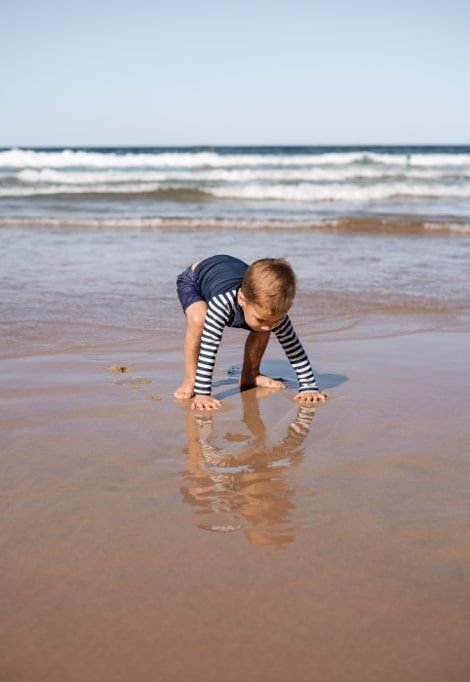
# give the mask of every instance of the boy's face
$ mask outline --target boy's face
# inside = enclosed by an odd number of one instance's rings
[[[269,331],[276,326],[285,318],[286,314],[278,315],[280,314],[274,316],[260,306],[256,304],[247,301],[242,291],[238,292],[238,302],[243,310],[246,323],[255,331]]]

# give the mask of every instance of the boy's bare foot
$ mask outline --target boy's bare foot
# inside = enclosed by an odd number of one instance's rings
[[[174,397],[178,399],[188,399],[192,398],[194,394],[193,391],[193,386],[194,388],[193,382],[184,382],[174,393]]]
[[[274,379],[265,375],[259,374],[261,375],[256,376],[256,386],[265,388],[278,389],[285,389],[286,387],[282,381]]]

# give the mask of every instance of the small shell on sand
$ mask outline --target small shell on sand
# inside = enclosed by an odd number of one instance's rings
[[[107,368],[107,371],[115,373],[124,373],[131,372],[133,368],[132,364],[128,366],[123,366],[115,365],[117,366],[112,366]]]
[[[149,394],[148,397],[152,400],[158,401],[163,399],[162,398],[162,397],[158,395],[154,394]]]

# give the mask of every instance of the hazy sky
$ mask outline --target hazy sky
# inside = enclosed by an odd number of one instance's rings
[[[470,1],[397,0],[262,1],[151,1],[134,0],[59,2],[16,0],[0,0],[0,59],[1,66],[0,145],[38,145],[308,144],[411,143],[470,143]]]

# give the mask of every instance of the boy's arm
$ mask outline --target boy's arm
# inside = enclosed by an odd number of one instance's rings
[[[283,347],[287,357],[296,373],[299,384],[299,392],[312,391],[319,391],[309,359],[294,330],[289,316],[286,316],[277,327],[272,330]]]
[[[230,307],[222,295],[212,297],[209,302],[202,334],[194,387],[194,392],[196,396],[210,396],[212,388],[212,379],[216,356],[222,337],[223,330],[230,317]]]

